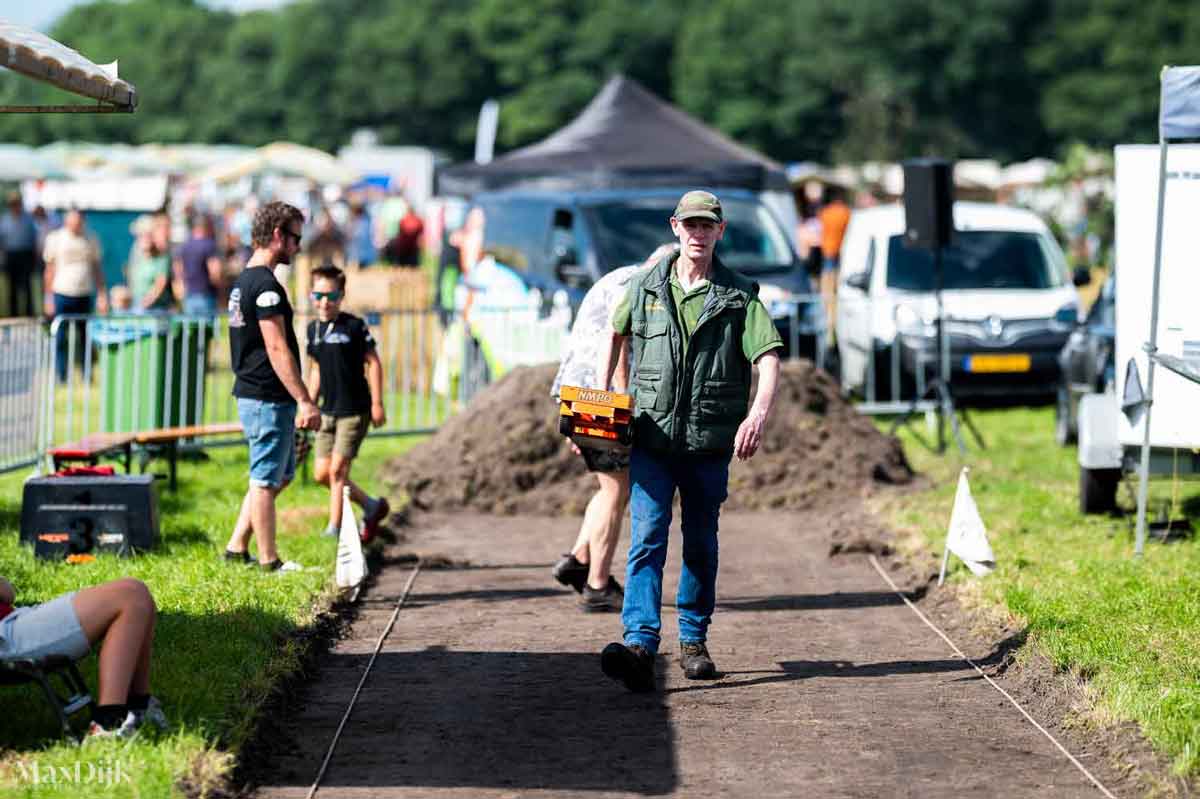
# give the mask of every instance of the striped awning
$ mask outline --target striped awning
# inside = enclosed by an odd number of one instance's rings
[[[132,111],[136,107],[137,97],[135,86],[117,77],[117,62],[102,66],[94,63],[76,51],[37,31],[0,20],[0,65],[18,73],[49,83],[59,88],[107,105],[110,110]]]

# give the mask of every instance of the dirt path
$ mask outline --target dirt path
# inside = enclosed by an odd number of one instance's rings
[[[574,519],[454,515],[423,517],[410,529],[404,551],[453,558],[458,567],[422,570],[364,689],[317,797],[465,797],[674,795],[692,797],[923,797],[1000,796],[1093,797],[1101,795],[1056,749],[907,609],[862,556],[830,558],[824,526],[815,515],[727,514],[723,517],[719,605],[710,634],[710,651],[725,676],[714,684],[685,681],[678,667],[674,609],[664,607],[664,642],[658,665],[661,692],[635,696],[602,676],[597,652],[621,633],[616,615],[584,615],[548,575],[549,566],[575,533]],[[279,725],[290,732],[267,771],[257,775],[260,799],[304,796],[412,566],[397,563],[384,568],[349,635],[326,656],[299,712]],[[679,553],[678,533],[672,542],[664,597],[673,597]],[[967,654],[986,662],[990,653],[971,650]]]

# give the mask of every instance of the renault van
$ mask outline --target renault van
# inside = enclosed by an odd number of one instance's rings
[[[1031,394],[1052,397],[1061,372],[1057,358],[1078,317],[1078,295],[1063,252],[1044,223],[1031,211],[998,205],[961,202],[954,205],[955,233],[941,255],[943,321],[949,346],[949,374],[952,390],[959,396]],[[900,204],[854,211],[843,244],[837,296],[836,337],[843,387],[877,401],[909,399],[940,372],[937,355],[937,275],[935,256],[928,250],[910,247],[905,240],[905,210]]]

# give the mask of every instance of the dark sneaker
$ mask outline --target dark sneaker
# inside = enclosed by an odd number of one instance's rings
[[[589,566],[581,563],[571,553],[562,556],[552,569],[552,574],[557,581],[564,586],[572,588],[578,593],[582,593],[587,581]]]
[[[680,665],[688,679],[715,679],[717,675],[716,667],[708,652],[704,642],[680,642]]]
[[[626,646],[621,643],[611,643],[605,647],[601,654],[601,667],[604,674],[610,678],[624,683],[627,689],[634,692],[649,692],[655,689],[654,656],[639,645]]]
[[[608,583],[604,589],[594,589],[585,583],[580,600],[581,609],[585,612],[621,612],[623,605],[623,591],[619,583],[610,576]]]
[[[225,549],[223,553],[223,560],[226,562],[245,565],[251,564],[251,557],[247,551],[235,552]]]
[[[379,525],[387,516],[390,511],[390,504],[386,498],[380,497],[375,502],[374,506],[364,519],[360,535],[360,539],[362,543],[367,543],[371,541],[378,531]]]

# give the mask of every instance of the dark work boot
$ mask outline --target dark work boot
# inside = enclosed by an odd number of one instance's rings
[[[655,689],[654,656],[639,645],[626,646],[622,643],[613,642],[606,646],[601,654],[601,667],[604,674],[610,678],[624,683],[627,689],[633,692],[649,692]]]
[[[585,583],[580,600],[581,609],[585,612],[621,612],[623,608],[623,591],[619,583],[611,575],[604,589],[594,589]]]
[[[587,581],[589,569],[588,565],[579,562],[571,553],[563,555],[552,569],[552,574],[557,581],[564,586],[572,588],[578,593],[582,593]]]
[[[680,665],[688,679],[715,679],[717,675],[716,667],[708,652],[704,642],[680,642]]]

